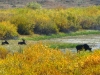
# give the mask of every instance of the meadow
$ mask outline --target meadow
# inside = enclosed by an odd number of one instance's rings
[[[48,75],[99,75],[100,73],[100,50],[98,49],[92,52],[86,52],[82,51],[80,54],[76,53],[72,53],[70,50],[66,50],[66,52],[63,52],[58,49],[65,48],[72,48],[76,46],[77,44],[64,43],[54,42],[43,42],[40,40],[45,40],[47,39],[64,37],[69,36],[85,35],[94,34],[100,34],[99,28],[100,26],[100,6],[91,6],[89,7],[81,7],[71,8],[63,9],[65,8],[45,9],[35,9],[35,10],[28,8],[23,8],[5,9],[1,9],[0,12],[0,39],[6,39],[11,43],[8,45],[0,45],[0,75]],[[23,38],[24,38],[28,44],[26,45],[18,45],[18,41],[19,41]],[[1,40],[0,40],[1,43],[3,41]]]

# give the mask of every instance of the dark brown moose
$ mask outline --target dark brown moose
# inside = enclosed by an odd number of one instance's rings
[[[25,39],[22,39],[22,42],[18,42],[18,45],[26,45]]]
[[[3,45],[9,44],[7,40],[5,40],[5,41],[0,44]]]
[[[92,47],[91,49],[88,44],[83,44],[81,45],[77,45],[76,48],[77,49],[77,53],[83,50],[84,48],[85,51],[89,50],[91,52]]]

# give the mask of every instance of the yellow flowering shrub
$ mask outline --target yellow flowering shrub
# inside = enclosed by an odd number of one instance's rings
[[[15,25],[10,23],[9,21],[3,21],[1,22],[0,23],[0,37],[3,38],[12,38],[16,36],[18,36],[17,29]]]
[[[0,47],[0,55],[4,56],[6,54],[6,55],[2,60],[2,57],[0,57],[1,58],[0,61],[0,75],[12,75],[10,74],[17,75],[57,75],[55,74],[60,75],[99,75],[100,73],[100,62],[99,64],[100,60],[100,51],[98,50],[96,50],[90,53],[91,52],[82,52],[79,54],[72,53],[67,51],[68,52],[63,53],[63,52],[57,49],[54,49],[50,48],[42,43],[41,42],[36,44],[32,45],[33,44],[29,45],[23,49],[22,53],[17,52],[15,53],[10,53],[12,52],[7,53],[6,52],[4,48]]]
[[[1,69],[0,74],[7,75],[5,74],[10,75],[12,74],[15,75],[21,74],[26,75],[45,75],[50,74],[48,75],[53,75],[57,74],[58,75],[65,74],[66,70],[66,67],[70,61],[60,50],[55,50],[50,48],[46,46],[41,43],[33,45],[31,45],[24,49],[23,52],[24,53],[16,53],[12,54],[12,53],[7,54],[7,57],[1,61],[0,62],[4,62],[0,64],[1,67],[0,68],[2,68],[2,71]]]
[[[39,75],[44,74],[44,75],[48,74],[52,74],[55,75],[53,74],[61,75],[59,74],[64,74],[64,71],[62,70],[65,70],[68,63],[70,62],[68,58],[67,60],[67,56],[66,58],[65,56],[61,51],[52,49],[50,48],[47,47],[49,46],[44,46],[43,44],[39,43],[40,44],[35,44],[33,47],[33,45],[29,47],[28,46],[28,50],[27,47],[23,53],[24,55],[25,53],[26,60],[25,58],[26,63],[30,63],[29,66],[31,63],[34,64],[34,68],[35,72]]]
[[[100,18],[99,19],[100,15],[100,9],[99,11],[100,6],[92,6],[88,7],[78,7],[59,9],[38,9],[34,10],[27,8],[22,8],[12,9],[0,10],[0,22],[5,21],[9,21],[17,27],[19,35],[20,34],[31,34],[33,32],[41,34],[51,34],[61,32],[66,32],[75,31],[81,29],[94,29],[98,28],[98,27],[100,24],[99,22]]]
[[[1,46],[0,47],[0,59],[5,59],[8,53],[8,51],[4,48]]]

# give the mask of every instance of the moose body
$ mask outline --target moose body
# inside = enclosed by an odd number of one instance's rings
[[[5,40],[4,43],[3,41],[1,45],[9,44],[7,40]]]
[[[26,45],[26,43],[24,39],[22,39],[22,42],[18,42],[18,45]]]
[[[85,51],[88,50],[91,52],[92,47],[91,49],[88,44],[84,44],[82,45],[78,45],[76,46],[77,52],[77,53],[82,50],[84,49]]]

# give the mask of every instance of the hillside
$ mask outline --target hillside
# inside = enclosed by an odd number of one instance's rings
[[[37,2],[41,4],[44,8],[50,8],[63,7],[69,7],[82,6],[87,6],[96,5],[100,5],[100,0],[0,0],[0,9],[5,8],[9,8],[22,7],[26,6],[29,2]]]

